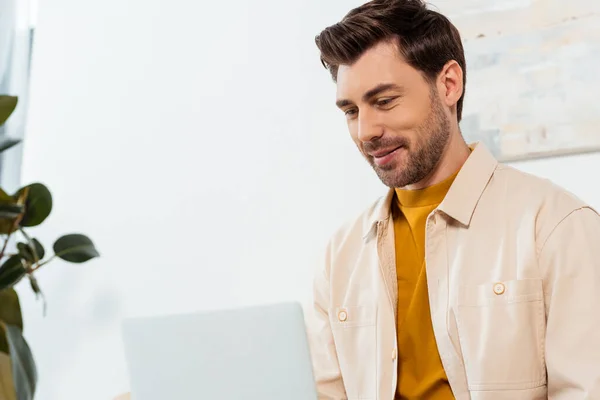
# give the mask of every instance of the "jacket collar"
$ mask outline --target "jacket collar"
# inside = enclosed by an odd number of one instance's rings
[[[469,226],[473,214],[478,202],[493,174],[497,166],[498,162],[488,149],[481,143],[477,142],[471,145],[473,150],[459,172],[448,192],[438,209],[465,226]],[[376,232],[376,228],[379,223],[389,220],[391,213],[391,206],[394,196],[394,188],[388,190],[387,194],[380,199],[372,210],[366,214],[363,223],[363,239],[368,240]]]

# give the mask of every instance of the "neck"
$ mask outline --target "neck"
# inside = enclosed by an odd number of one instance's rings
[[[460,169],[470,155],[470,149],[457,128],[456,131],[452,133],[440,160],[432,172],[419,182],[404,187],[401,189],[410,190],[416,190],[421,189],[440,183]]]

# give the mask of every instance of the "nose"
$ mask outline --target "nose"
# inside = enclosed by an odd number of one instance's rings
[[[358,131],[357,135],[358,139],[362,142],[368,142],[379,137],[383,136],[383,127],[377,122],[375,118],[364,112],[358,115]]]

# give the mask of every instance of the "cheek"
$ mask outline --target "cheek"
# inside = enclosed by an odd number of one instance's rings
[[[390,133],[395,136],[400,136],[407,140],[408,140],[410,148],[419,147],[425,139],[423,129],[422,130],[424,118],[414,110],[409,110],[405,109],[400,112],[395,112],[390,114],[390,118],[386,124],[390,129]]]
[[[421,125],[427,114],[424,110],[416,107],[395,107],[389,115],[390,120],[389,123],[401,130],[404,129],[411,130]]]
[[[427,130],[428,111],[421,108],[413,108],[409,110],[407,109],[397,114],[393,128],[394,131],[408,139],[413,146],[418,146],[423,143],[426,139],[428,128]]]

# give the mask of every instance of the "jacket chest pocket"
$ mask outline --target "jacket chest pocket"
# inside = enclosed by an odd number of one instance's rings
[[[544,354],[545,316],[542,281],[538,279],[525,279],[491,283],[474,286],[462,286],[458,295],[456,318],[460,344],[462,351],[470,390],[510,390],[529,389],[545,385],[546,375]]]
[[[329,317],[341,371],[348,399],[376,399],[377,377],[376,373],[377,369],[377,308],[373,306],[340,306],[329,309]]]

